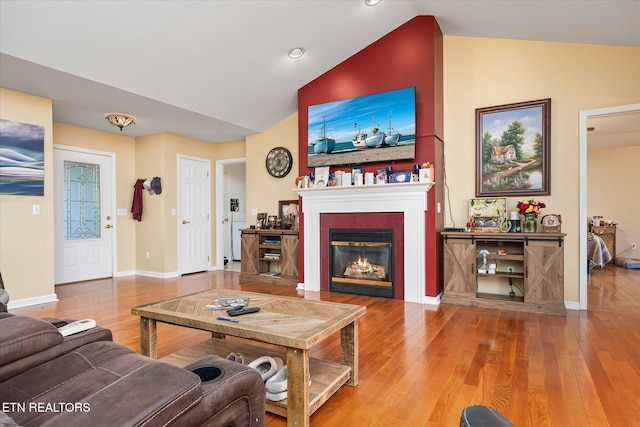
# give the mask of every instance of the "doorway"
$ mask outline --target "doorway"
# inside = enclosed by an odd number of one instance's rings
[[[216,233],[217,239],[216,245],[217,263],[218,269],[224,269],[226,260],[226,269],[239,271],[240,249],[240,230],[246,228],[246,158],[235,158],[231,159],[216,161]]]
[[[579,296],[580,300],[579,305],[580,310],[587,310],[587,212],[587,159],[588,119],[617,115],[622,114],[635,113],[640,111],[640,104],[625,105],[598,109],[581,111],[579,117],[579,132],[580,182],[579,197],[580,195],[579,218],[579,231],[580,237],[579,258]]]
[[[54,284],[60,284],[114,276],[115,257],[115,229],[116,221],[112,211],[115,202],[113,165],[115,161],[115,154],[55,145],[54,150],[54,231],[55,261]]]

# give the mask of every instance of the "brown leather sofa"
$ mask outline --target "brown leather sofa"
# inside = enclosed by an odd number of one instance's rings
[[[258,372],[248,366],[213,356],[202,359],[184,369],[140,355],[128,348],[113,342],[111,332],[99,327],[64,338],[53,325],[43,320],[0,312],[0,424],[27,426],[179,426],[263,426],[265,417],[265,400],[264,385]]]

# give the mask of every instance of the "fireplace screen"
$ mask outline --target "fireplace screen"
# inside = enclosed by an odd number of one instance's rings
[[[330,290],[332,291],[388,297],[393,299],[393,230],[330,230]]]

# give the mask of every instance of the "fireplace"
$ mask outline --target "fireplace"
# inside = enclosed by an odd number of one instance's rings
[[[394,236],[393,229],[388,230],[336,229],[329,229],[329,274],[330,280],[329,287],[331,291],[394,298],[394,256],[393,249]]]
[[[385,229],[394,229],[394,298],[410,302],[439,304],[439,298],[426,296],[425,283],[426,236],[425,225],[425,213],[427,209],[427,192],[432,188],[433,183],[412,183],[379,185],[294,189],[302,199],[301,232],[303,258],[301,282],[297,288],[312,291],[329,290],[328,281],[328,230],[332,228],[355,228],[370,229],[378,227]],[[375,227],[368,223],[369,217],[376,223]],[[345,216],[353,217],[347,225]]]

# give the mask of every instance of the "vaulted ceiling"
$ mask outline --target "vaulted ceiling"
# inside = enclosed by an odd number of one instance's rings
[[[2,0],[0,4],[0,86],[53,99],[53,121],[111,132],[120,132],[103,119],[106,112],[124,112],[137,116],[136,125],[123,131],[131,137],[166,131],[210,142],[222,142],[243,139],[246,135],[263,131],[296,111],[298,89],[417,15],[434,15],[445,35],[553,41],[628,46],[640,46],[640,2],[612,0],[562,1],[481,1],[382,0],[377,6],[366,6],[364,0],[344,0],[126,1],[30,1]],[[296,61],[287,57],[287,52],[294,47],[303,47],[307,53]]]

